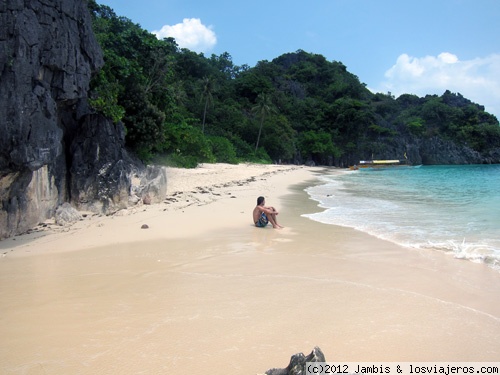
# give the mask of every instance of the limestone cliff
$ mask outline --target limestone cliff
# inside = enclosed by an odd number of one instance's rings
[[[162,199],[166,190],[166,176],[164,170],[156,168],[147,169],[130,157],[124,149],[124,130],[122,124],[113,124],[107,119],[92,112],[86,103],[91,75],[103,65],[102,53],[92,31],[91,20],[86,1],[70,0],[43,1],[4,0],[0,4],[0,202],[0,238],[23,232],[39,222],[53,216],[57,207],[65,202],[71,202],[76,208],[107,213],[126,207],[132,194],[148,194],[148,180],[141,186],[133,186],[132,181],[148,176],[159,183],[149,195],[154,202]]]

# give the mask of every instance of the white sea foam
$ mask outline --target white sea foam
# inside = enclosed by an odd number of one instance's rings
[[[407,247],[434,249],[451,253],[456,258],[485,263],[500,270],[500,225],[500,193],[497,188],[500,184],[500,166],[448,166],[413,168],[372,172],[363,171],[331,176],[323,176],[321,183],[306,189],[311,198],[317,201],[323,211],[302,215],[313,220],[328,224],[350,227]]]

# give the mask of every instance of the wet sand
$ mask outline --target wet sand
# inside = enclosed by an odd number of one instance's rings
[[[303,190],[324,169],[318,168],[267,166],[227,167],[227,175],[217,177],[211,166],[189,171],[170,170],[169,197],[177,197],[176,201],[141,208],[112,217],[92,217],[68,229],[34,233],[0,242],[0,373],[5,374],[149,374],[182,373],[259,374],[273,367],[286,367],[291,355],[298,352],[309,353],[314,346],[320,346],[328,361],[427,362],[499,361],[500,354],[500,274],[483,265],[454,259],[445,254],[403,248],[350,229],[317,223],[299,215],[320,210]],[[251,222],[251,213],[258,195],[266,196],[267,203],[277,206],[283,230],[255,228]]]

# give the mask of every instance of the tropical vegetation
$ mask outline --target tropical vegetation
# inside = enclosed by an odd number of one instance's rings
[[[368,155],[387,154],[395,141],[440,137],[483,153],[500,147],[500,127],[496,117],[484,111],[484,107],[465,98],[460,94],[447,91],[442,95],[428,95],[423,97],[407,94],[395,98],[392,94],[373,93],[340,61],[329,61],[323,56],[300,50],[280,56],[271,61],[259,61],[255,67],[234,65],[230,53],[206,56],[179,47],[171,37],[161,40],[127,18],[116,15],[112,9],[89,0],[89,8],[92,15],[94,32],[103,51],[105,64],[92,80],[90,102],[95,109],[117,123],[122,122],[126,129],[126,146],[146,162],[155,161],[177,166],[192,167],[201,162],[215,162],[236,163],[240,161],[298,163],[310,161],[319,164],[346,166]]]

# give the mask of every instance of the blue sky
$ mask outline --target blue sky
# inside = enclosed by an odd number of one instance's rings
[[[340,61],[374,92],[390,92],[397,97],[405,92],[423,96],[427,94],[441,94],[448,89],[484,106],[486,110],[500,118],[500,0],[301,0],[258,0],[241,2],[225,0],[98,0],[98,3],[111,7],[117,15],[126,17],[160,37],[173,36],[179,45],[207,56],[229,52],[235,65],[247,64],[252,67],[260,60],[272,60],[282,54],[299,50],[324,55],[328,61]]]

